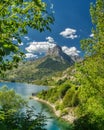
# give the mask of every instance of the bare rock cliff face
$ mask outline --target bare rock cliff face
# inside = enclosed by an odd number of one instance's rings
[[[53,56],[57,56],[55,57],[59,56],[60,57],[62,53],[62,50],[60,46],[56,45],[55,47],[51,49],[49,47],[47,54],[48,55]]]
[[[69,56],[63,52],[61,47],[58,45],[56,45],[56,46],[50,49],[49,47],[48,51],[46,55],[54,58],[55,59],[56,57],[57,60],[61,60],[67,62],[71,65],[75,64],[74,63],[74,60]]]

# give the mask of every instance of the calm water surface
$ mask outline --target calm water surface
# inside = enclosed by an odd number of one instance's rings
[[[46,127],[47,129],[48,130],[71,130],[70,126],[69,125],[62,121],[60,121],[56,119],[55,118],[52,114],[50,110],[50,107],[46,105],[34,100],[31,100],[30,99],[29,104],[35,107],[36,109],[36,113],[40,112],[42,111],[46,117],[53,117],[53,118],[48,120],[47,123]],[[15,90],[18,94],[22,95],[25,99],[29,100],[29,96],[30,97],[32,93],[36,93],[40,91],[48,89],[48,87],[44,86],[40,86],[28,84],[22,83],[16,83],[6,82],[4,83],[3,81],[1,84],[0,82],[0,87],[4,86],[5,85],[9,87],[11,90],[11,88]]]

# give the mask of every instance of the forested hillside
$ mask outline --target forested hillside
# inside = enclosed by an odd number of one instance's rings
[[[14,82],[23,82],[34,83],[39,84],[48,85],[48,81],[46,81],[50,79],[50,77],[51,77],[56,74],[56,73],[61,72],[67,68],[73,65],[74,65],[75,61],[74,61],[67,55],[62,51],[61,47],[57,46],[56,46],[51,50],[52,52],[53,53],[49,53],[45,56],[39,59],[35,60],[25,61],[19,64],[18,68],[12,70],[12,73],[11,71],[7,71],[4,77],[3,79],[2,77],[2,80]]]

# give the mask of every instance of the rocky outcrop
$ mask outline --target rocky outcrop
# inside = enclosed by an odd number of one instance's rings
[[[58,45],[56,45],[56,46],[50,49],[49,47],[48,51],[46,55],[54,58],[54,59],[61,60],[67,62],[71,65],[75,64],[74,63],[74,60],[69,56],[63,52],[61,47]]]

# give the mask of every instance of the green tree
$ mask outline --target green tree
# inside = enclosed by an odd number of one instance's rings
[[[16,94],[14,90],[10,90],[6,87],[2,87],[4,88],[1,88],[0,93],[0,129],[5,130],[45,130],[44,125],[45,127],[46,117],[41,113],[35,114],[34,108],[28,106],[28,102],[26,102],[23,98],[22,100],[21,96]]]
[[[92,33],[95,35],[91,38],[85,39],[81,41],[81,44],[82,48],[85,52],[85,59],[81,62],[83,63],[79,64],[77,77],[79,84],[79,94],[80,102],[79,109],[78,109],[81,115],[85,115],[85,117],[87,117],[88,128],[87,126],[86,129],[91,130],[103,130],[104,128],[104,0],[96,0],[96,2],[95,4],[91,4],[90,11],[91,16],[93,25]],[[84,124],[83,120],[81,123],[83,122]]]
[[[11,89],[10,91],[7,87],[4,86],[1,90],[0,88],[0,103],[1,109],[2,109],[6,112],[8,112],[10,108],[11,109],[12,109],[16,111],[19,109],[23,108],[26,104],[26,103],[20,96],[16,94],[14,90]]]
[[[41,32],[46,30],[46,29],[50,30],[49,24],[53,23],[54,19],[52,14],[47,7],[46,3],[41,0],[3,0],[1,1],[0,2],[0,73],[8,69],[10,69],[13,67],[17,67],[17,63],[24,57],[23,53],[20,51],[18,43],[19,44],[21,44],[21,36],[23,36],[28,33],[28,29],[31,28],[38,30]],[[15,44],[13,40],[14,38],[17,42]],[[8,57],[9,55],[9,59]]]
[[[28,29],[31,28],[35,29],[41,32],[47,30],[45,29],[50,30],[50,24],[52,24],[54,20],[53,15],[47,8],[47,7],[46,3],[41,0],[4,0],[0,1],[0,74],[9,69],[12,69],[13,67],[17,67],[18,63],[24,56],[19,47],[19,44],[21,44],[21,37],[28,33]],[[22,108],[26,107],[27,103],[19,96],[12,90],[8,91],[6,88],[0,91],[0,129],[7,130],[25,130],[23,129],[30,130],[35,130],[40,129],[38,130],[43,130],[44,122],[44,116],[40,114],[37,115],[35,119],[32,118],[33,116],[30,111],[26,110],[26,113],[21,113]],[[13,39],[15,39],[15,43]],[[23,117],[21,116],[24,115]]]

